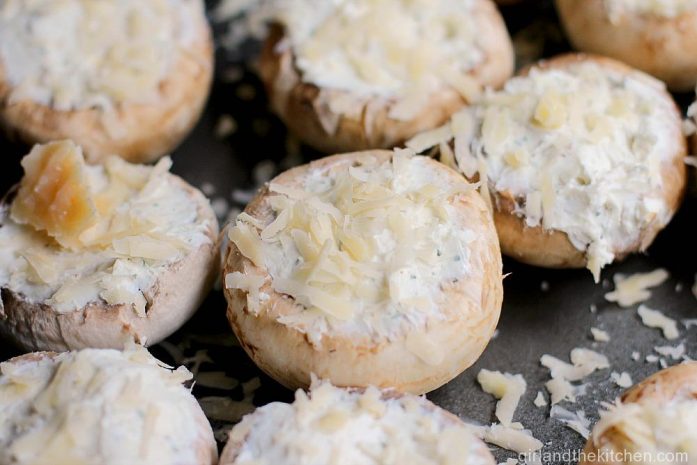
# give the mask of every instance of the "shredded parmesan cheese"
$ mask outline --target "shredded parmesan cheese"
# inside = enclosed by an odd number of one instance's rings
[[[525,392],[527,384],[521,374],[512,375],[508,373],[504,373],[482,369],[478,374],[477,379],[484,391],[495,396],[499,401],[496,408],[496,416],[503,426],[509,426],[512,424],[513,416],[522,396]]]
[[[638,313],[644,325],[651,328],[657,328],[661,330],[665,338],[671,340],[679,338],[679,332],[676,321],[666,316],[658,310],[651,309],[641,304],[638,309]]]
[[[571,351],[570,357],[572,363],[570,364],[546,354],[542,356],[540,361],[542,365],[550,369],[551,379],[545,385],[551,397],[551,404],[554,405],[562,401],[576,402],[576,396],[585,394],[585,385],[573,385],[570,381],[579,381],[591,374],[597,370],[609,368],[610,365],[608,359],[603,355],[588,349],[576,348]]]
[[[412,157],[406,152],[395,152],[391,161],[379,162],[373,158],[365,158],[353,164],[342,163],[326,168],[311,170],[294,186],[270,182],[268,204],[275,217],[262,220],[242,213],[229,233],[230,241],[258,267],[268,270],[274,291],[293,297],[297,304],[292,312],[279,316],[279,322],[305,332],[313,342],[319,343],[323,334],[333,333],[369,335],[376,338],[393,337],[407,329],[424,325],[428,319],[444,316],[438,304],[442,298],[442,286],[465,278],[469,273],[469,244],[477,238],[457,214],[449,200],[473,187],[458,180],[442,182],[432,161],[421,157]],[[226,277],[226,286],[247,291],[248,306],[253,312],[259,309],[263,279],[233,272]],[[444,355],[435,341],[416,336],[407,342],[410,349],[424,363],[438,364]]]
[[[655,346],[654,351],[663,356],[672,358],[673,360],[677,360],[682,359],[686,352],[685,343],[680,343],[679,345],[674,347],[672,346]]]
[[[540,361],[542,365],[550,369],[551,378],[562,378],[571,381],[579,381],[591,374],[595,371],[601,369],[609,368],[610,364],[606,356],[592,350],[580,348],[576,348],[571,351],[570,357],[571,359],[571,364],[562,361],[550,355],[543,355]]]
[[[97,2],[90,0],[5,0],[0,5],[0,55],[4,76],[12,87],[9,99],[10,103],[29,100],[63,111],[95,107],[110,109],[123,102],[147,104],[159,98],[159,85],[171,70],[179,54],[184,52],[194,39],[204,21],[203,3],[199,0],[101,0]]]
[[[200,420],[193,415],[198,408],[188,389],[181,384],[191,379],[191,375],[184,367],[173,371],[164,367],[143,348],[130,348],[124,352],[89,349],[77,352],[68,352],[37,360],[0,363],[0,463],[22,465],[127,464],[191,464],[197,461],[195,444],[201,444]]]
[[[553,405],[550,411],[550,418],[560,421],[568,427],[581,435],[585,440],[590,436],[590,422],[586,417],[583,411],[572,412],[558,405]]]
[[[536,396],[534,400],[534,405],[541,408],[547,405],[547,401],[542,391],[538,391]]]
[[[293,404],[272,403],[258,409],[233,428],[229,440],[241,443],[232,464],[284,465],[289,464],[315,465],[340,463],[358,463],[368,465],[401,465],[407,463],[480,465],[488,455],[485,448],[463,423],[448,415],[423,398],[407,395],[392,397],[371,386],[362,393],[336,388],[325,382],[319,383],[315,381],[309,394],[298,389]]]
[[[663,269],[658,269],[647,273],[638,273],[628,276],[620,274],[615,274],[613,278],[615,285],[615,290],[604,295],[609,302],[615,302],[622,307],[629,307],[647,300],[651,297],[651,292],[649,289],[663,284],[669,277],[667,270]]]
[[[107,159],[104,166],[86,166],[81,150],[71,142],[63,141],[35,147],[22,162],[26,172],[17,197],[12,204],[9,212],[1,211],[0,246],[0,287],[9,289],[30,301],[47,303],[59,312],[72,312],[90,303],[102,301],[108,304],[130,304],[138,315],[145,316],[147,302],[146,295],[162,272],[196,248],[211,241],[207,233],[212,226],[202,219],[198,209],[199,205],[187,190],[168,173],[172,161],[166,157],[153,167],[130,164],[117,157]],[[71,174],[64,180],[67,171],[40,168],[50,166],[70,167]]]
[[[616,372],[612,372],[610,378],[617,386],[624,388],[629,388],[633,383],[630,375],[626,372],[622,372],[621,374]]]
[[[564,232],[577,250],[585,251],[589,268],[598,282],[601,268],[614,260],[616,250],[633,246],[650,223],[667,224],[673,212],[664,199],[661,171],[663,165],[679,153],[679,138],[673,127],[676,123],[673,103],[665,97],[664,84],[640,72],[625,75],[592,62],[568,64],[564,69],[533,68],[528,75],[512,78],[501,91],[489,91],[475,104],[459,112],[448,125],[452,127],[455,119],[472,122],[452,131],[456,162],[460,170],[469,177],[478,170],[484,186],[497,198],[504,196],[515,201],[513,213],[524,219],[527,226]],[[481,160],[484,170],[472,160]]]
[[[605,331],[598,328],[592,327],[591,330],[590,330],[594,340],[597,342],[609,342],[610,338],[609,334]]]
[[[531,432],[527,430],[504,426],[495,423],[485,430],[483,439],[487,442],[520,454],[528,454],[540,450],[543,446],[542,442],[532,436]]]

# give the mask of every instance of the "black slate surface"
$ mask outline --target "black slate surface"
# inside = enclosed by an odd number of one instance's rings
[[[681,338],[675,341],[666,341],[658,330],[642,326],[635,307],[622,309],[602,297],[613,287],[611,278],[616,273],[633,273],[663,267],[670,271],[670,280],[655,290],[647,304],[678,320],[697,318],[697,301],[690,290],[696,273],[693,222],[697,206],[694,197],[688,193],[682,209],[645,255],[635,256],[605,269],[602,276],[605,284],[595,285],[587,270],[543,270],[505,260],[505,297],[498,335],[475,365],[453,381],[428,395],[434,402],[469,421],[482,424],[493,422],[495,399],[480,390],[475,380],[476,373],[483,368],[523,374],[529,387],[513,419],[521,422],[546,444],[542,452],[564,454],[545,458],[544,463],[573,463],[572,454],[583,446],[584,440],[575,432],[549,417],[549,407],[537,408],[532,402],[538,391],[546,392],[543,386],[548,379],[548,371],[538,361],[545,352],[568,362],[569,351],[576,347],[592,348],[608,356],[613,367],[595,373],[586,379],[587,391],[575,404],[561,403],[571,411],[582,410],[595,422],[600,402],[611,401],[623,391],[608,379],[612,371],[629,373],[635,382],[658,370],[658,364],[644,362],[655,346],[685,344],[688,356],[697,357],[697,326],[689,329],[680,324]],[[277,170],[286,165],[315,158],[319,155],[306,148],[296,154],[282,124],[268,112],[263,92],[256,78],[235,60],[239,52],[218,50],[218,75],[206,113],[194,132],[174,154],[174,171],[196,186],[211,185],[215,190],[210,196],[222,211],[226,203],[233,208],[243,207],[238,201],[254,186],[253,170],[261,162],[272,160]],[[293,395],[262,374],[235,343],[224,317],[225,304],[221,291],[215,290],[192,320],[168,340],[183,350],[184,363],[195,369],[197,351],[200,371],[222,371],[243,382],[261,378],[260,388],[248,383],[246,395],[259,405],[275,400],[290,401]],[[539,55],[548,56],[569,49],[560,31],[551,3],[530,1],[523,5],[502,10],[520,51],[519,65]],[[0,188],[3,192],[20,178],[19,158],[27,149],[1,140]],[[197,397],[224,396],[238,401],[246,396],[241,384],[230,392],[196,386],[193,392]],[[215,137],[216,125],[223,114],[233,115],[238,129],[224,139]],[[593,342],[589,327],[597,327],[607,331],[612,338],[608,343]],[[159,345],[151,350],[166,362],[183,363]],[[0,361],[20,353],[0,341]],[[492,448],[498,460],[514,457],[514,453]],[[676,97],[684,107],[693,97],[684,95]],[[228,82],[230,74],[242,74],[242,81]],[[642,356],[638,361],[632,360],[634,350]],[[226,25],[216,25],[216,33],[221,33]],[[214,427],[226,426],[224,422],[213,421]],[[679,361],[667,360],[668,365]]]

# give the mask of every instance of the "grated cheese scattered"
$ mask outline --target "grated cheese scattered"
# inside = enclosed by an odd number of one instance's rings
[[[586,385],[575,385],[563,378],[553,378],[545,383],[545,387],[550,394],[550,401],[553,406],[563,401],[576,402],[577,397],[585,394]]]
[[[275,217],[262,221],[243,213],[229,232],[230,240],[257,266],[267,269],[272,278],[271,285],[275,291],[293,297],[298,304],[293,311],[279,318],[279,322],[302,331],[317,344],[327,332],[355,333],[368,331],[373,337],[390,337],[410,327],[421,326],[430,318],[443,318],[438,305],[442,295],[442,283],[462,279],[469,274],[468,245],[477,238],[457,214],[449,200],[473,188],[463,180],[441,182],[438,165],[422,157],[412,157],[407,150],[394,153],[391,161],[381,162],[367,156],[354,163],[343,162],[327,168],[311,170],[293,186],[271,182],[268,203]],[[423,363],[438,364],[444,355],[433,341],[416,336],[408,341],[409,348]],[[259,308],[258,282],[251,283],[234,274],[226,279],[227,287],[245,289],[250,309]]]
[[[633,383],[630,375],[626,372],[622,372],[621,374],[616,372],[612,372],[610,378],[616,385],[623,388],[627,388],[631,387]]]
[[[544,443],[533,437],[530,431],[511,427],[507,427],[499,424],[494,424],[485,430],[483,438],[486,442],[496,445],[505,449],[513,451],[519,454],[527,454],[541,449]]]
[[[536,396],[534,400],[534,405],[541,408],[547,405],[549,405],[548,404],[546,400],[542,391],[538,391]]]
[[[655,346],[654,351],[661,355],[672,358],[674,360],[679,360],[685,355],[686,351],[685,344],[681,342],[679,345],[674,347],[672,346]]]
[[[667,270],[661,268],[647,273],[638,273],[628,276],[617,273],[613,277],[615,285],[615,290],[604,295],[609,302],[615,302],[622,307],[629,307],[641,302],[648,300],[651,296],[651,292],[649,289],[663,284],[669,277]]]
[[[610,338],[609,334],[605,331],[598,328],[592,327],[591,330],[590,330],[594,340],[597,342],[609,342]]]
[[[576,348],[571,351],[570,357],[572,364],[568,363],[546,354],[541,357],[540,363],[549,369],[551,378],[545,385],[551,397],[551,404],[554,405],[562,401],[576,402],[576,397],[585,393],[585,385],[573,385],[570,381],[579,381],[591,374],[597,370],[609,368],[610,365],[608,359],[603,355],[588,349]]]
[[[658,310],[651,309],[641,304],[638,309],[638,313],[644,325],[651,328],[657,328],[661,330],[665,338],[671,340],[679,338],[679,332],[676,321],[666,316]]]
[[[502,425],[509,426],[512,424],[514,414],[522,396],[525,392],[527,385],[522,375],[518,374],[515,375],[482,369],[477,376],[477,380],[485,392],[491,394],[499,400],[496,407],[496,416]]]
[[[580,348],[576,348],[571,351],[570,357],[572,364],[564,362],[550,355],[543,355],[540,360],[541,364],[550,369],[551,378],[562,378],[571,381],[577,381],[581,380],[595,371],[601,369],[609,368],[610,364],[606,356],[592,350]]]
[[[553,405],[550,411],[550,418],[560,421],[568,427],[581,435],[584,439],[588,439],[590,435],[590,421],[586,418],[585,413],[581,410],[574,413],[558,405]]]

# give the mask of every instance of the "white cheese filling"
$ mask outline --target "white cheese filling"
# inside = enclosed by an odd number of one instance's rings
[[[473,14],[479,2],[475,0],[284,0],[278,2],[275,20],[285,27],[286,39],[279,48],[291,47],[294,54],[296,67],[301,71],[303,81],[317,85],[319,88],[348,91],[354,96],[380,97],[402,100],[391,112],[394,119],[410,119],[418,109],[428,104],[429,95],[449,85],[469,99],[477,86],[467,74],[487,58],[480,43],[481,29],[487,26]],[[344,99],[336,98],[329,105],[336,109],[348,106]]]
[[[600,419],[593,429],[593,439],[598,445],[601,435],[613,432],[620,433],[613,435],[614,441],[604,446],[621,452],[626,450],[639,460],[632,463],[655,463],[662,457],[661,453],[685,453],[688,460],[675,458],[675,463],[697,464],[697,401],[691,400],[677,400],[666,403],[647,402],[618,404],[609,406],[607,411],[600,411]]]
[[[28,100],[62,111],[95,107],[109,109],[121,103],[155,103],[159,97],[159,85],[171,70],[177,59],[200,33],[197,29],[203,20],[203,2],[197,0],[0,0],[0,56],[4,78],[11,86],[10,103]]]
[[[197,462],[194,445],[200,437],[200,425],[191,417],[192,408],[198,408],[188,389],[181,384],[192,377],[184,367],[172,371],[166,368],[143,348],[124,351],[87,349],[82,351],[57,354],[53,359],[44,358],[38,361],[0,363],[0,463],[19,465],[113,465],[134,464],[189,465]]]
[[[290,313],[280,316],[279,321],[318,339],[328,333],[389,339],[404,334],[408,329],[424,326],[429,319],[442,319],[446,312],[442,309],[444,288],[467,278],[471,271],[469,249],[476,236],[451,202],[453,196],[474,188],[463,180],[441,175],[442,168],[425,158],[396,153],[389,162],[365,157],[353,165],[346,162],[308,172],[295,186],[281,185],[271,182],[269,204],[276,218],[261,221],[244,213],[238,217],[237,225],[230,230],[230,237],[242,253],[270,274],[274,291],[292,296],[298,304]],[[248,309],[258,313],[262,301],[269,296],[258,292],[265,279],[261,276],[232,273],[226,277],[227,287],[248,290]]]
[[[333,387],[328,383],[315,384],[309,395],[298,389],[293,404],[272,403],[258,409],[232,429],[230,440],[242,444],[232,464],[283,465],[289,464],[320,465],[400,465],[407,463],[429,465],[474,465],[487,463],[485,449],[463,423],[448,417],[423,398],[407,395],[397,399],[383,399],[379,389],[370,386],[363,394]]]
[[[5,205],[0,226],[0,287],[9,289],[31,303],[43,303],[62,313],[76,311],[91,303],[130,304],[139,316],[146,316],[147,296],[156,281],[169,266],[187,256],[191,251],[211,242],[208,231],[212,225],[199,216],[199,203],[167,172],[172,162],[167,156],[154,167],[130,164],[117,157],[111,157],[101,166],[83,166],[87,181],[99,207],[108,213],[80,235],[78,241],[79,247],[63,247],[44,231],[37,230],[32,225],[16,223]]]
[[[565,69],[532,69],[529,75],[510,79],[502,90],[487,92],[479,103],[455,115],[449,125],[433,132],[442,139],[454,138],[454,157],[459,168],[467,177],[486,170],[490,190],[514,203],[514,213],[524,219],[527,226],[564,232],[576,249],[586,252],[589,267],[597,281],[601,268],[615,260],[615,250],[636,245],[644,229],[654,222],[665,226],[673,213],[664,199],[662,169],[679,151],[680,135],[672,101],[664,97],[664,87],[659,81],[638,72],[627,75],[590,61],[566,65]],[[421,140],[413,139],[412,144],[420,145]]]
[[[610,18],[614,21],[619,19],[623,14],[630,13],[635,13],[663,18],[674,18],[686,13],[693,12],[697,12],[697,0],[604,0],[606,9]]]

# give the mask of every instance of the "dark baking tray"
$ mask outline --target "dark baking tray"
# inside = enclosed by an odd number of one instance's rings
[[[573,452],[582,449],[584,440],[575,432],[549,417],[549,407],[537,408],[532,401],[548,379],[548,372],[538,361],[546,352],[567,361],[570,350],[576,347],[588,347],[608,355],[612,369],[600,370],[586,379],[587,391],[575,404],[561,403],[571,411],[582,410],[595,422],[601,401],[613,401],[623,390],[609,380],[611,371],[628,372],[636,382],[659,369],[658,363],[646,363],[645,358],[658,345],[685,343],[688,356],[697,357],[697,329],[681,327],[681,339],[673,342],[666,341],[659,331],[643,326],[637,316],[636,307],[621,309],[603,299],[616,273],[633,273],[663,267],[669,270],[671,276],[668,282],[656,289],[647,304],[678,320],[697,318],[697,301],[691,291],[695,273],[694,218],[697,207],[694,197],[689,192],[682,208],[646,254],[633,256],[604,270],[602,284],[595,285],[587,270],[543,270],[504,260],[505,296],[498,334],[475,365],[448,384],[428,395],[432,401],[471,422],[485,424],[494,421],[495,399],[481,391],[475,380],[477,372],[483,368],[523,374],[529,386],[514,416],[545,443],[543,451],[558,453],[544,463],[573,463]],[[255,187],[254,171],[258,174],[273,168],[277,172],[292,164],[317,158],[319,154],[303,146],[297,154],[297,146],[278,119],[270,114],[260,83],[239,58],[253,52],[256,44],[250,43],[241,50],[218,50],[216,78],[206,112],[192,134],[173,155],[174,171],[195,186],[212,186],[215,192],[209,196],[225,216],[226,203],[232,208],[243,208],[243,198]],[[184,363],[202,371],[222,371],[245,384],[228,391],[195,386],[192,391],[197,397],[224,396],[237,401],[252,397],[255,405],[292,400],[292,394],[259,371],[234,341],[224,315],[226,305],[221,292],[214,290],[195,317],[167,341],[183,352],[178,356],[160,346],[153,347],[152,352],[167,363]],[[568,50],[550,2],[530,0],[522,5],[504,8],[503,12],[516,43],[520,66],[539,56],[548,56]],[[19,159],[26,149],[3,139],[1,144],[0,187],[3,192],[20,178]],[[231,115],[237,123],[236,132],[222,138],[216,136],[216,127],[222,115]],[[609,343],[595,343],[590,336],[590,327],[602,328],[612,335]],[[20,353],[0,341],[0,361]],[[500,462],[516,454],[493,447],[493,451]],[[229,422],[212,421],[220,439]],[[693,95],[678,95],[677,99],[684,108]],[[228,26],[216,25],[216,35],[220,36]],[[642,355],[638,362],[631,355],[635,350]],[[253,379],[257,377],[262,381],[257,389]],[[235,74],[242,78],[232,83]]]

